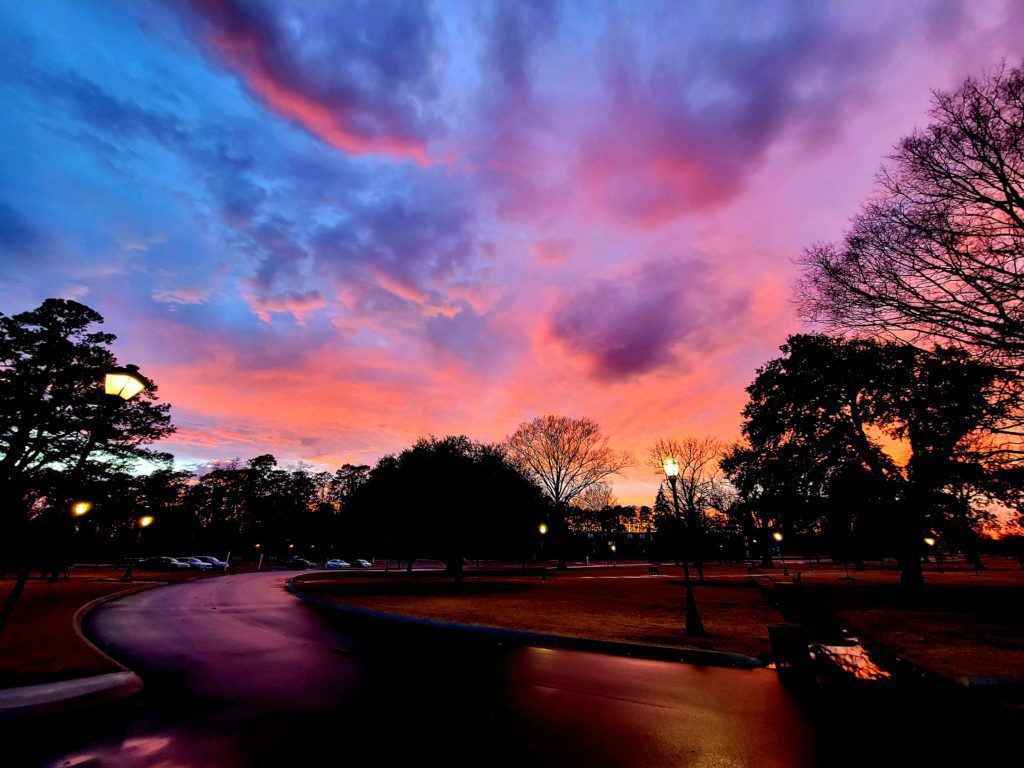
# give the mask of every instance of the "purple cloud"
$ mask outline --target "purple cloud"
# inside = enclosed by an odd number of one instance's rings
[[[727,291],[718,285],[712,269],[707,263],[696,260],[665,259],[647,262],[614,278],[604,278],[594,281],[563,301],[551,317],[551,333],[573,351],[589,360],[594,376],[600,379],[624,379],[676,363],[680,348],[700,350],[708,348],[723,330],[741,322],[750,302],[749,294]]]
[[[356,154],[383,154],[411,158],[425,165],[428,161],[426,146],[430,131],[439,124],[429,107],[438,97],[436,78],[438,66],[434,21],[426,5],[342,2],[283,5],[279,3],[245,3],[232,0],[215,0],[191,3],[201,21],[201,36],[220,62],[241,76],[249,88],[273,111],[304,126],[311,133],[334,147]]]

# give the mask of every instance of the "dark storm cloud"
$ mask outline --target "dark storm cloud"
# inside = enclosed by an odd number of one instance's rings
[[[828,4],[729,4],[736,24],[715,24],[717,17],[693,20],[693,27],[702,30],[698,44],[681,53],[673,49],[672,28],[646,40],[647,48],[639,42],[640,33],[628,26],[609,32],[603,57],[608,104],[603,125],[584,142],[583,173],[599,203],[641,226],[654,226],[684,214],[718,206],[736,197],[749,176],[758,171],[769,148],[783,137],[796,137],[807,151],[832,139],[855,107],[876,94],[878,76],[887,61],[898,52],[909,34],[947,32],[957,17],[956,3],[936,2],[926,4],[904,24],[881,29],[851,23]]]
[[[749,295],[725,290],[719,286],[709,265],[697,260],[664,259],[645,263],[619,276],[594,281],[564,299],[552,317],[551,330],[570,350],[587,358],[596,377],[602,379],[624,379],[675,363],[680,349],[706,350],[724,330],[741,322],[750,302]]]

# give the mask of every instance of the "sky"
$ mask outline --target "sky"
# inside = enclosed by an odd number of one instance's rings
[[[14,315],[53,295],[82,301],[104,315],[120,361],[138,364],[171,406],[178,433],[163,445],[184,468],[264,453],[329,469],[346,462],[370,464],[430,433],[501,441],[522,422],[547,413],[593,417],[616,449],[632,451],[640,465],[613,483],[620,502],[651,504],[659,478],[641,462],[656,437],[695,435],[737,439],[747,384],[790,334],[803,328],[790,299],[800,251],[815,242],[839,239],[898,138],[925,124],[931,94],[1024,56],[1024,0],[859,2],[147,2],[5,2],[0,32],[0,312]]]

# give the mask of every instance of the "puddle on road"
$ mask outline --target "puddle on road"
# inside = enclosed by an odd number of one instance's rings
[[[887,681],[892,679],[892,673],[884,669],[875,662],[864,647],[855,642],[855,638],[850,638],[851,643],[842,645],[814,644],[810,645],[810,653],[816,662],[827,664],[856,681],[879,682]]]

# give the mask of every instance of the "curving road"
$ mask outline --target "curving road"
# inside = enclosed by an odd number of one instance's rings
[[[49,766],[135,768],[331,765],[400,759],[428,765],[605,766],[801,766],[813,764],[810,728],[773,672],[701,667],[558,650],[498,647],[448,641],[407,643],[400,628],[368,630],[336,625],[283,590],[288,574],[258,573],[196,581],[139,593],[103,606],[91,616],[86,630],[107,650],[142,675],[147,685],[143,703],[126,723],[90,743],[44,761]]]

